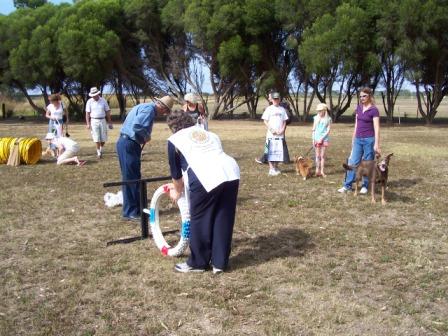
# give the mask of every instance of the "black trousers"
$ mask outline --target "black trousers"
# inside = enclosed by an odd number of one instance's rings
[[[188,265],[195,268],[206,268],[211,264],[217,268],[224,269],[227,267],[231,250],[231,246],[233,230],[235,220],[237,197],[239,185],[239,180],[223,183],[207,193],[203,186],[199,183],[195,186],[190,186],[190,250],[191,254],[187,262]]]

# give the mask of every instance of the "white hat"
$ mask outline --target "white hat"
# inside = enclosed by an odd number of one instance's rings
[[[188,93],[184,96],[184,100],[194,104],[196,104],[198,100],[197,97],[194,93]]]
[[[327,110],[328,112],[328,106],[324,103],[319,103],[316,108],[316,112],[317,111]]]
[[[174,104],[174,99],[170,96],[165,96],[161,98],[155,98],[157,102],[162,104],[165,107],[171,112],[171,110]]]
[[[100,92],[96,87],[92,87],[90,90],[89,95],[91,97],[93,97],[100,94]]]
[[[46,134],[45,139],[46,140],[53,140],[55,137],[54,133],[49,132],[49,133]]]

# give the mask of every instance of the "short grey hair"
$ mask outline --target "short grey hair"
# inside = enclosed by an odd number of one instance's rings
[[[187,113],[181,110],[176,110],[172,112],[167,116],[167,124],[173,133],[175,133],[180,130],[186,128],[193,126],[196,124],[193,118]]]

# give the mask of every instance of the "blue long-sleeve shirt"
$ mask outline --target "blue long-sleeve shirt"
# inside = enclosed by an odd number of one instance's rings
[[[153,125],[156,114],[156,107],[155,103],[142,103],[133,107],[129,112],[121,128],[120,133],[125,135],[140,144],[143,144],[150,140]]]

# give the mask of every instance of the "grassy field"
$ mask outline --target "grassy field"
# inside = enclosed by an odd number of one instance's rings
[[[178,274],[173,271],[174,264],[182,260],[162,256],[151,239],[106,247],[107,241],[140,234],[139,225],[121,221],[120,208],[107,209],[102,198],[106,191],[117,192],[116,188],[102,188],[104,182],[121,180],[114,147],[119,131],[119,124],[112,130],[104,158],[97,161],[94,147],[83,124],[70,125],[70,133],[81,145],[81,158],[88,160],[84,167],[67,166],[59,167],[48,157],[36,165],[15,167],[0,165],[0,335],[314,335],[446,335],[448,331],[448,210],[446,199],[448,192],[448,153],[446,145],[447,127],[414,126],[382,128],[382,149],[384,154],[392,152],[387,205],[371,204],[370,197],[338,194],[344,174],[341,165],[349,153],[353,124],[334,124],[328,156],[327,178],[314,178],[304,181],[296,175],[292,164],[281,166],[282,175],[269,178],[267,167],[254,163],[254,157],[261,154],[265,133],[262,122],[240,121],[211,121],[210,129],[220,135],[225,151],[236,158],[241,168],[241,181],[232,253],[229,272],[216,276],[209,272],[202,274]],[[145,147],[142,168],[144,177],[167,176],[166,139],[170,133],[164,123],[155,123],[152,142]],[[293,124],[286,131],[291,156],[305,153],[310,146],[311,125]],[[0,136],[44,136],[47,124],[26,122],[20,123],[0,123]],[[159,184],[149,186],[149,196]]]

